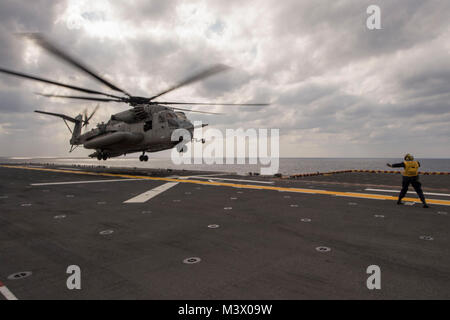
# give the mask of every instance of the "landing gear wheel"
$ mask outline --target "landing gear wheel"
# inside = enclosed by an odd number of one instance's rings
[[[99,161],[102,160],[102,156],[103,155],[99,154],[98,153],[97,158]]]
[[[141,162],[144,161],[148,161],[148,159],[149,159],[147,155],[146,156],[144,151],[141,156],[140,155],[139,159]]]
[[[103,154],[102,158],[105,162],[106,161],[108,157],[107,156],[106,154]]]

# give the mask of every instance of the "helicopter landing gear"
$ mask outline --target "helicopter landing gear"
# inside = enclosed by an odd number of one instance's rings
[[[107,160],[108,158],[107,154],[102,152],[100,152],[97,154],[97,158],[100,162],[100,160]]]
[[[141,162],[143,161],[147,162],[145,161],[149,161],[147,160],[149,159],[147,155],[146,156],[144,152],[139,158],[139,159]]]

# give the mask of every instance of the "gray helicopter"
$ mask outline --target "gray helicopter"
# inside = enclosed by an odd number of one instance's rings
[[[141,152],[140,161],[148,161],[148,157],[145,153],[155,152],[170,149],[176,146],[179,152],[185,152],[185,148],[182,137],[177,141],[172,141],[172,133],[178,129],[188,130],[192,141],[195,127],[182,111],[209,114],[219,114],[210,112],[186,109],[174,106],[181,105],[214,105],[229,106],[233,105],[246,106],[263,106],[269,104],[263,103],[242,104],[224,103],[199,103],[160,101],[155,101],[155,99],[174,90],[201,80],[228,69],[225,65],[220,64],[212,66],[198,73],[151,97],[134,96],[103,78],[82,63],[72,57],[39,34],[26,34],[27,37],[32,39],[42,48],[105,85],[114,91],[122,93],[121,95],[106,93],[90,89],[62,83],[6,69],[0,67],[0,72],[15,76],[58,86],[96,96],[81,96],[38,94],[42,96],[103,102],[120,102],[129,104],[132,108],[122,112],[112,115],[107,123],[100,123],[94,128],[82,134],[82,129],[87,126],[98,109],[98,105],[88,117],[87,110],[75,117],[71,117],[63,114],[36,110],[37,113],[59,117],[64,121],[72,135],[70,142],[70,152],[80,145],[87,149],[95,150],[89,157],[106,160],[109,158],[132,153]],[[66,122],[74,123],[73,128]]]

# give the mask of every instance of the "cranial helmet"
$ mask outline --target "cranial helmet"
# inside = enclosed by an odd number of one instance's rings
[[[410,154],[409,153],[405,155],[404,158],[405,161],[410,161],[414,160],[414,157]]]

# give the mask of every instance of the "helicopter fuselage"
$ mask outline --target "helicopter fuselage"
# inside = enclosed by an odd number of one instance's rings
[[[138,105],[131,109],[112,115],[110,120],[106,123],[99,123],[96,128],[72,138],[71,143],[75,145],[83,145],[84,148],[97,150],[89,157],[96,157],[99,159],[104,159],[136,152],[155,152],[173,148],[180,141],[172,141],[172,133],[177,129],[186,129],[193,137],[194,126],[187,118],[183,112],[179,112],[163,106],[157,105]]]

